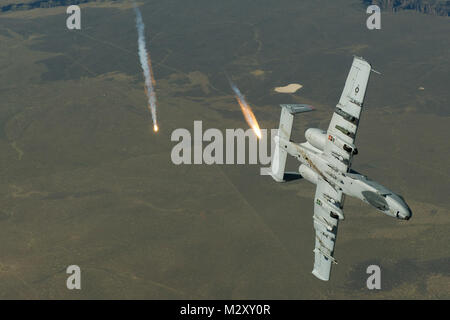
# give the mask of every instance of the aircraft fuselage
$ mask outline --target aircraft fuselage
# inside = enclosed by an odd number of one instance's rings
[[[342,172],[333,166],[321,150],[317,149],[307,142],[299,144],[276,137],[275,142],[281,146],[289,154],[297,159],[301,164],[299,171],[305,179],[317,185],[318,179],[322,179],[332,186],[336,191],[340,191],[346,195],[357,198],[383,212],[384,214],[404,220],[408,220],[411,216],[411,210],[402,197],[376,182],[369,179],[365,176],[354,172]],[[337,204],[339,208],[342,204]],[[339,218],[343,219],[343,215]]]

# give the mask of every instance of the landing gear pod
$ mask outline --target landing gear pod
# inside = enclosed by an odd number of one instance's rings
[[[328,136],[328,140],[334,143],[334,144],[348,153],[352,155],[354,155],[358,154],[358,152],[357,148],[353,145],[349,143],[347,143],[343,141],[339,138],[330,134]]]
[[[331,217],[335,219],[342,220],[346,219],[344,217],[343,210],[334,204],[324,199],[317,198],[316,201],[316,203],[324,208],[330,214],[330,218]]]

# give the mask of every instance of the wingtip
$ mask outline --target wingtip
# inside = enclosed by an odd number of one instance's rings
[[[312,274],[320,280],[325,281],[329,281],[329,277],[324,277],[315,269],[313,269]]]

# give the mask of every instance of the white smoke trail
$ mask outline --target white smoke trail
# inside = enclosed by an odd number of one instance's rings
[[[134,3],[134,9],[136,16],[136,25],[138,33],[138,51],[140,62],[143,72],[145,80],[145,84],[148,98],[149,108],[152,116],[154,131],[158,131],[157,119],[156,114],[156,96],[155,91],[153,85],[152,72],[149,55],[146,49],[146,45],[144,31],[145,25],[144,25],[141,13],[135,2]]]

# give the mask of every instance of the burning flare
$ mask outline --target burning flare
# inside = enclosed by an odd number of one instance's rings
[[[157,124],[156,109],[156,94],[154,89],[155,81],[152,69],[150,56],[146,49],[146,45],[144,31],[145,26],[143,22],[141,12],[134,1],[134,9],[136,16],[136,25],[138,33],[138,54],[140,59],[140,63],[142,68],[145,81],[145,89],[148,99],[148,107],[151,113],[153,122],[153,128],[156,133],[159,129]]]
[[[245,98],[240,91],[233,82],[229,79],[232,90],[236,93],[236,98],[244,115],[245,119],[248,124],[252,129],[258,138],[259,139],[261,139],[262,135],[259,125],[250,107],[245,100]]]

